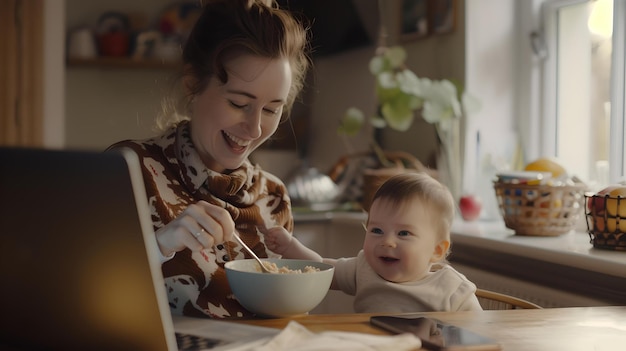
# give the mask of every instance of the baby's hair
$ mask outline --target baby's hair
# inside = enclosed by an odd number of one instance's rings
[[[438,232],[441,238],[450,241],[450,228],[455,216],[455,202],[453,197],[448,188],[437,180],[428,174],[423,172],[407,172],[393,176],[385,181],[377,190],[373,197],[372,202],[378,199],[383,199],[388,202],[393,206],[401,207],[400,206],[418,198],[435,214],[439,217],[439,223]]]

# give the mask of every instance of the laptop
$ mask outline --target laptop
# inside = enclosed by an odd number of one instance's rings
[[[208,349],[218,349],[236,341],[252,340],[277,333],[276,329],[256,327],[208,319],[192,319],[176,316],[183,331],[194,331],[195,335],[176,331],[168,304],[142,177],[137,156],[131,152],[102,152],[0,147],[0,286],[0,350],[139,350],[162,351]],[[232,330],[230,337],[224,330]]]

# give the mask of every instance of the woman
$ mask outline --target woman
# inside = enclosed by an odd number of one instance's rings
[[[171,124],[163,134],[148,140],[119,142],[110,148],[132,148],[140,157],[157,240],[163,263],[162,267],[171,310],[176,314],[222,318],[237,318],[251,315],[236,300],[229,288],[223,266],[226,261],[248,257],[231,236],[238,235],[261,257],[280,257],[265,247],[263,230],[279,226],[292,233],[293,221],[287,189],[279,179],[248,160],[249,155],[273,135],[282,117],[287,115],[302,86],[309,63],[307,53],[307,32],[300,23],[270,0],[206,0],[201,13],[184,46],[182,55],[183,63],[182,88],[185,94],[188,117]]]

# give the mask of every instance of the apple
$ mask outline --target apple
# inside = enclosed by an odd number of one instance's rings
[[[603,194],[597,193],[592,196],[587,197],[587,208],[588,212],[593,214],[602,216],[604,214],[605,204],[605,198]]]
[[[598,233],[603,233],[605,230],[606,225],[603,216],[594,215],[592,218],[593,218],[593,222],[594,230]]]
[[[619,185],[611,185],[597,192],[593,197],[588,200],[587,205],[588,210],[594,214],[600,215],[604,214],[606,198],[607,195],[610,195],[610,192],[614,190]]]
[[[466,221],[473,221],[479,218],[482,208],[482,203],[481,199],[477,196],[471,194],[467,194],[460,197],[459,206],[462,218]]]

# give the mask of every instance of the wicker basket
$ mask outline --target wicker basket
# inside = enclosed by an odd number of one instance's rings
[[[622,251],[626,251],[626,215],[625,211],[618,210],[621,203],[626,202],[626,198],[620,196],[614,197],[606,195],[585,194],[586,203],[585,210],[587,229],[590,237],[590,241],[595,248]]]
[[[347,184],[343,191],[345,198],[341,201],[357,201],[364,210],[368,211],[374,193],[383,182],[390,177],[396,174],[404,172],[426,172],[437,179],[437,172],[424,166],[417,158],[407,152],[399,151],[385,151],[384,156],[395,166],[391,167],[383,167],[376,156],[370,152],[359,153],[343,156],[331,169],[329,175],[333,181],[341,185]]]
[[[542,184],[535,185],[494,182],[494,187],[500,210],[507,228],[513,229],[516,235],[541,236],[556,236],[567,233],[575,227],[584,203],[584,192],[586,188],[584,184],[554,186]]]

